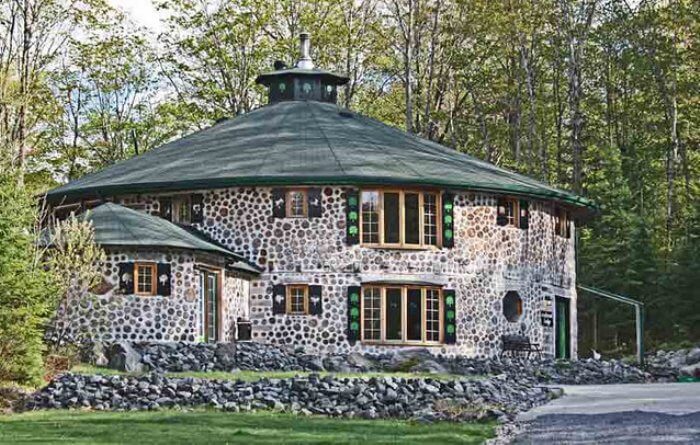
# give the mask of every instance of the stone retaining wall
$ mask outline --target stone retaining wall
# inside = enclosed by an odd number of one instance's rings
[[[635,383],[655,380],[654,376],[634,366],[617,360],[599,361],[591,359],[571,362],[532,357],[483,359],[436,356],[422,348],[414,348],[383,354],[372,355],[356,353],[327,355],[307,354],[301,349],[285,348],[252,342],[232,344],[150,343],[94,345],[84,357],[88,361],[129,372],[151,370],[174,372],[187,371],[229,371],[236,370],[269,371],[314,371],[347,372],[393,371],[467,375],[487,375],[504,374],[520,379],[529,379],[544,383],[579,384]]]
[[[549,388],[533,386],[531,382],[519,381],[503,376],[482,380],[439,380],[428,378],[352,378],[320,377],[316,374],[288,379],[265,379],[253,382],[192,378],[168,378],[155,373],[137,377],[65,374],[59,377],[33,396],[26,406],[27,409],[56,408],[89,408],[97,410],[154,410],[164,408],[205,407],[237,412],[269,409],[307,415],[314,414],[339,417],[418,419],[423,421],[444,420],[468,420],[494,418],[509,418],[518,412],[546,402],[553,396]]]

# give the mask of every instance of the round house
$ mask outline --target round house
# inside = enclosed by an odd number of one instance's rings
[[[170,275],[172,293],[159,299],[192,299],[176,313],[187,319],[175,340],[201,341],[202,321],[210,319],[208,341],[252,340],[258,342],[302,346],[311,353],[382,352],[392,348],[420,346],[444,355],[489,356],[500,354],[509,339],[520,339],[540,347],[546,354],[572,358],[576,355],[575,221],[592,213],[592,204],[585,199],[378,122],[336,105],[337,88],[347,82],[347,78],[315,68],[308,54],[308,36],[302,35],[300,63],[260,75],[256,81],[268,87],[270,103],[248,113],[228,120],[52,190],[47,195],[57,215],[107,202],[158,218],[230,253],[249,266],[241,276],[247,281],[245,298],[226,297],[225,277],[236,268],[220,263],[206,265],[191,257],[191,279]],[[144,304],[136,291],[115,285],[111,294],[94,296],[110,302],[104,306],[127,313]],[[103,319],[109,327],[93,334],[98,337],[108,331],[112,340],[119,340],[121,318],[113,318],[107,310],[85,316]],[[158,341],[159,329],[149,328],[138,339]],[[122,256],[111,260],[113,272],[133,259]],[[154,244],[140,249],[155,256],[163,249]],[[222,313],[240,314],[232,324]],[[239,331],[231,325],[247,326]]]

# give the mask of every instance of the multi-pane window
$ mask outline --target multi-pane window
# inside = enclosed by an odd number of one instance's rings
[[[440,332],[441,334],[440,325],[441,310],[440,301],[440,291],[436,289],[426,289],[426,294],[425,298],[426,306],[426,325],[425,329],[426,341],[431,342],[440,342]]]
[[[134,267],[135,280],[134,280],[136,288],[135,293],[139,295],[155,295],[157,287],[156,282],[156,265],[154,264],[136,263]]]
[[[308,216],[308,207],[307,194],[305,190],[291,190],[287,192],[286,203],[287,204],[286,215],[288,217],[295,217],[302,218]]]
[[[369,342],[404,343],[440,343],[442,339],[442,293],[440,289],[431,287],[397,286],[367,286],[362,289],[362,340]]]
[[[381,288],[375,287],[368,287],[364,289],[363,298],[363,332],[365,340],[381,340]]]
[[[361,209],[362,231],[362,242],[368,244],[378,244],[380,239],[379,228],[380,228],[379,219],[380,215],[379,202],[379,192],[375,191],[363,191],[361,197]]]
[[[309,301],[308,286],[295,285],[291,286],[287,286],[286,313],[292,315],[304,315],[309,313]]]
[[[361,193],[361,239],[363,244],[393,247],[414,247],[437,246],[440,238],[438,222],[439,218],[439,196],[435,193],[425,192],[382,190],[368,190]]]
[[[424,244],[431,245],[437,245],[438,241],[438,228],[437,224],[438,202],[437,194],[425,193],[423,195],[423,210]]]
[[[498,201],[497,216],[499,225],[519,227],[519,200],[512,198],[500,198]]]
[[[177,196],[173,197],[172,204],[172,221],[177,223],[184,224],[191,224],[191,200],[189,195],[186,196]]]
[[[570,238],[569,219],[568,214],[565,209],[559,208],[555,208],[554,216],[555,222],[555,230],[557,235],[561,237]]]

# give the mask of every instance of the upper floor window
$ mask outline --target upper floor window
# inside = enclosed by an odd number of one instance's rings
[[[308,200],[306,190],[288,190],[286,198],[286,216],[289,217],[302,218],[308,216]]]
[[[497,221],[498,225],[505,226],[519,227],[519,213],[520,215],[519,200],[512,198],[498,198],[497,215]]]
[[[172,221],[176,223],[185,224],[190,224],[192,220],[191,215],[191,199],[189,195],[184,195],[182,196],[174,196],[172,199]]]
[[[156,281],[157,277],[156,265],[151,263],[136,263],[134,266],[134,273],[135,293],[138,295],[145,295],[149,296],[156,295],[157,285]]]
[[[555,208],[554,216],[555,222],[555,231],[558,236],[568,238],[570,237],[570,222],[568,213],[565,209],[561,208]]]
[[[363,190],[361,194],[360,218],[361,222],[361,243],[367,245],[375,245],[393,247],[413,247],[438,246],[440,237],[438,221],[439,205],[439,194],[432,192],[400,191],[387,190]]]

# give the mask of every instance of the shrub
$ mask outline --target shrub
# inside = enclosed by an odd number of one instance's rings
[[[95,243],[94,230],[90,221],[78,217],[72,216],[65,220],[52,224],[50,239],[50,246],[47,250],[45,255],[47,267],[56,278],[59,288],[54,306],[57,310],[56,315],[49,326],[46,338],[50,348],[50,352],[55,355],[60,354],[68,343],[79,343],[87,340],[86,333],[74,331],[80,311],[72,309],[82,301],[96,297],[89,292],[102,282],[101,267],[106,259],[105,252]]]
[[[17,177],[12,171],[1,171],[0,176],[0,358],[0,382],[15,382],[21,384],[34,384],[39,382],[42,374],[42,327],[51,311],[52,303],[57,288],[51,274],[44,269],[37,243],[38,235],[38,216],[32,198],[23,187],[18,184]]]

